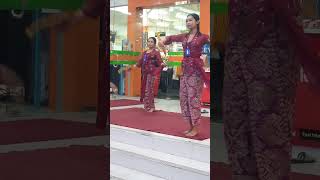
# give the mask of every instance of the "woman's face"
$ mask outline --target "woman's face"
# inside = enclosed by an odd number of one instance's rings
[[[200,23],[196,21],[194,17],[190,15],[191,16],[187,16],[186,23],[187,28],[190,30],[196,28],[197,28],[197,24]]]
[[[149,48],[154,48],[155,47],[155,43],[153,39],[151,38],[149,38],[147,44]]]

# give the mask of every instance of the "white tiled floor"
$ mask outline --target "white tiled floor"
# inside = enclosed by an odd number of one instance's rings
[[[123,143],[115,142],[111,141],[111,146],[113,146],[120,149],[122,148],[132,153],[141,154],[148,156],[148,158],[152,159],[155,161],[162,161],[160,162],[171,164],[172,166],[176,165],[183,166],[190,169],[190,170],[194,170],[195,166],[197,168],[196,170],[200,171],[209,172],[210,168],[209,163],[205,163],[187,158],[180,157],[165,153],[157,151],[151,149],[141,148]]]
[[[154,176],[148,175],[144,173],[140,172],[130,169],[129,169],[119,166],[111,164],[110,170],[115,174],[113,175],[118,177],[111,177],[110,180],[144,180],[164,180],[166,179],[159,178]],[[120,177],[122,178],[119,178]]]

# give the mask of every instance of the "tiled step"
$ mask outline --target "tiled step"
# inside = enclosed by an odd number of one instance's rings
[[[144,147],[131,145],[111,140],[110,144],[111,150],[110,155],[111,159],[111,163],[120,166],[131,169],[165,179],[170,180],[210,180],[210,163],[202,162],[186,158],[180,157],[170,154],[150,149]]]
[[[139,147],[153,150],[189,159],[199,161],[206,163],[210,163],[210,141],[206,140],[207,141],[201,141],[184,138],[178,137],[157,133],[146,131],[130,128],[115,125],[111,125],[110,134],[111,134],[110,139],[111,141],[120,142],[126,144],[133,145]]]
[[[162,178],[161,178],[137,171],[132,169],[126,168],[125,167],[112,164],[111,163],[110,168],[111,180],[167,180]]]

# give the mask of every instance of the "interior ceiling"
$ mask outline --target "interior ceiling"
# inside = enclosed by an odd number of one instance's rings
[[[124,6],[128,5],[128,0],[110,0],[110,7],[113,7]]]
[[[111,30],[115,25],[116,27],[115,22],[118,25],[127,25],[128,21],[127,15],[124,14],[116,11],[111,11],[110,14],[110,24]]]
[[[176,6],[168,8],[152,9],[147,10],[148,12],[148,16],[147,14],[148,20],[148,25],[150,28],[153,27],[159,30],[163,30],[164,31],[169,28],[171,29],[173,28],[179,30],[184,30],[186,29],[185,20],[188,14],[191,13],[195,13],[199,14],[199,5],[197,4],[189,4],[191,5]]]
[[[145,9],[146,13],[147,12],[146,16],[148,20],[146,25],[150,28],[155,28],[162,31],[168,30],[168,28],[172,29],[173,28],[177,30],[184,30],[186,29],[185,20],[188,14],[191,13],[195,13],[199,14],[199,10],[200,10],[199,4],[189,4],[187,5],[183,5],[168,7],[155,8],[149,9]],[[123,9],[124,13],[117,11],[111,11],[110,18],[111,23],[110,26],[112,30],[112,27],[118,27],[114,24],[121,25],[128,24],[127,19],[127,15],[125,14],[128,10]],[[113,7],[115,7],[122,8],[118,6],[120,2],[121,1],[113,1],[117,3],[118,4]]]
[[[149,18],[156,17],[156,19],[162,19],[166,21],[172,21],[172,20],[177,18],[177,16],[180,16],[181,19],[185,20],[188,14],[193,13],[199,14],[199,5],[197,4],[192,4],[188,5],[180,6],[175,6],[168,8],[161,8],[147,9]]]

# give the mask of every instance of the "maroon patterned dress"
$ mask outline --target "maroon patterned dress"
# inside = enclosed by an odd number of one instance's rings
[[[300,63],[309,69],[314,77],[319,77],[312,69],[312,64],[319,68],[312,51],[301,51],[306,48],[308,43],[303,36],[303,31],[298,26],[295,21],[297,13],[295,3],[289,0],[230,0],[230,31],[225,62],[224,96],[223,103],[225,134],[229,157],[232,167],[234,180],[290,180],[289,173],[292,147],[291,142],[291,124],[293,119],[294,111],[296,84],[299,73],[299,66],[295,53],[304,57]],[[305,48],[298,48],[302,43]],[[308,63],[305,57],[309,57]]]
[[[161,65],[162,61],[161,59],[160,52],[155,49],[154,48],[151,52],[147,52],[147,51],[143,52],[143,53],[137,65],[137,66],[142,68],[142,75],[141,92],[141,96],[140,101],[144,101],[144,109],[148,111],[155,108],[154,101],[154,85],[157,74],[157,70]]]
[[[202,59],[200,59],[201,54],[203,45],[209,42],[209,36],[199,33],[197,33],[191,42],[187,42],[188,38],[188,34],[183,34],[170,36],[166,36],[165,45],[171,44],[173,42],[181,42],[185,53],[186,53],[187,47],[190,49],[190,56],[184,56],[182,63],[182,75],[180,79],[180,103],[182,114],[185,120],[194,126],[196,126],[200,123],[201,115],[201,96],[204,80],[205,82],[205,74],[203,68],[204,64]]]

